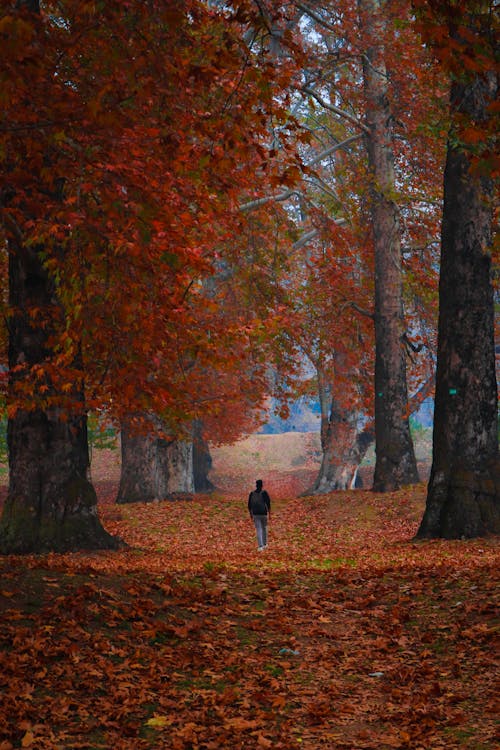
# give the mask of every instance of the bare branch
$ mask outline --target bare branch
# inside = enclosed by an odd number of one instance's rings
[[[293,195],[297,195],[301,196],[302,194],[299,190],[290,189],[275,195],[266,196],[240,205],[239,210],[243,211],[247,211],[252,210],[266,204],[270,202],[279,202],[283,201],[287,199]]]
[[[317,13],[314,10],[304,3],[300,2],[296,2],[296,7],[300,10],[306,15],[323,27],[333,32],[338,32],[338,29],[336,29],[330,24],[326,21]]]
[[[409,398],[409,412],[413,413],[418,410],[424,400],[430,396],[431,396],[435,383],[435,375],[433,372],[420,387],[418,391]]]
[[[309,167],[313,166],[337,151],[344,148],[354,142],[362,138],[362,134],[358,134],[349,137],[343,141],[336,144],[326,149],[320,153],[308,162],[307,165]]]
[[[363,308],[354,301],[350,300],[346,302],[341,308],[350,307],[364,316],[374,320],[374,314],[367,310]]]
[[[322,106],[326,109],[336,114],[340,117],[347,120],[365,133],[369,133],[370,132],[367,126],[362,123],[354,116],[348,113],[326,101],[316,92],[308,86],[302,88],[303,92],[309,95],[317,101]]]
[[[303,196],[301,191],[294,189],[290,189],[276,195],[266,196],[239,205],[239,210],[244,211],[249,211],[271,202],[280,202],[285,200],[294,195]],[[363,135],[359,134],[350,137],[341,142],[334,145],[323,151],[310,160],[305,166],[309,167],[313,166],[338,150],[344,148],[353,142],[360,139]]]
[[[298,240],[292,246],[293,250],[297,250],[301,248],[305,245],[310,241],[314,239],[320,235],[320,230],[316,228],[307,232]],[[330,222],[338,226],[342,226],[347,223],[347,219],[338,219]]]

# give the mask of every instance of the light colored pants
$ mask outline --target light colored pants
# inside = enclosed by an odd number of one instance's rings
[[[253,519],[256,530],[257,540],[258,546],[259,548],[267,546],[267,537],[268,519],[267,515],[253,515]]]

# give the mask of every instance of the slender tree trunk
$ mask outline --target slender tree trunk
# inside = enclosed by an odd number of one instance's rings
[[[212,458],[210,454],[209,446],[202,433],[202,424],[197,420],[194,425],[193,436],[193,461],[194,491],[202,493],[211,492],[215,487],[209,479],[209,473],[212,467]]]
[[[86,420],[82,380],[66,384],[65,393],[58,392],[47,373],[53,356],[50,342],[55,323],[62,314],[53,284],[41,261],[42,247],[26,247],[12,236],[9,241],[9,300],[12,313],[9,319],[9,402],[14,411],[8,422],[9,478],[8,496],[0,523],[0,551],[4,553],[33,553],[85,549],[116,548],[120,543],[105,531],[98,518],[95,491],[89,479],[89,464]],[[15,407],[19,400],[31,397],[34,408]],[[55,405],[46,406],[52,400]]]
[[[471,169],[471,154],[453,138],[449,141],[444,179],[444,205],[442,231],[439,298],[440,302],[433,444],[433,461],[428,489],[426,508],[417,537],[467,538],[500,532],[500,463],[498,445],[498,399],[495,369],[493,288],[491,283],[492,211],[493,188],[491,180],[473,173]],[[488,103],[496,100],[497,82],[493,75],[489,78],[476,76],[469,83],[455,82],[452,87],[452,111],[468,116],[472,124],[484,125],[488,117]]]
[[[321,447],[324,455],[328,447],[331,432],[330,427],[330,422],[333,406],[333,397],[331,384],[329,380],[324,374],[321,369],[317,368],[318,395],[320,407],[320,433]]]
[[[122,468],[117,503],[149,502],[189,495],[194,492],[193,466],[193,448],[192,441],[184,440],[168,440],[158,434],[158,420],[154,420],[156,429],[147,432],[134,430],[130,425],[122,424],[121,437]]]
[[[369,42],[363,63],[366,104],[366,123],[370,132],[366,137],[370,170],[372,174],[371,207],[375,257],[375,422],[376,462],[373,486],[374,491],[391,491],[419,481],[416,459],[409,427],[408,400],[405,353],[403,345],[404,322],[402,300],[402,273],[399,214],[395,199],[393,139],[384,46],[384,23],[380,0],[359,0],[359,6]]]

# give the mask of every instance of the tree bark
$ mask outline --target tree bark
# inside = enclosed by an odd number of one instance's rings
[[[338,490],[344,490],[355,487],[358,468],[369,446],[374,438],[373,433],[369,430],[359,430],[360,420],[357,412],[343,408],[334,398],[332,394],[333,389],[328,378],[321,369],[317,367],[318,394],[321,412],[321,421],[320,432],[322,455],[322,460],[318,475],[312,488],[303,494],[322,494]]]
[[[174,499],[189,496],[194,492],[193,463],[193,443],[189,440],[166,439],[156,429],[147,432],[134,430],[129,424],[123,423],[121,433],[121,445],[122,461],[121,476],[117,499],[117,503],[150,502],[165,499]],[[159,427],[157,419],[155,428]]]
[[[367,429],[360,429],[358,413],[340,409],[337,404],[333,404],[325,438],[322,442],[323,455],[320,469],[316,480],[310,494],[318,494],[341,490],[352,489],[356,486],[357,472],[366,452],[374,438],[373,432]]]
[[[41,260],[43,247],[25,247],[12,236],[9,240],[9,302],[12,313],[9,319],[9,402],[13,412],[8,421],[9,481],[8,495],[0,523],[0,552],[5,553],[39,553],[51,551],[62,552],[83,549],[117,548],[121,543],[105,531],[98,518],[96,494],[89,478],[89,456],[82,379],[67,384],[64,393],[59,391],[47,373],[53,356],[50,339],[54,332],[55,323],[63,313],[58,303],[55,288]],[[35,407],[30,409],[21,404],[29,397]]]
[[[202,426],[199,422],[195,422],[193,434],[193,464],[194,486],[195,492],[206,493],[210,492],[215,489],[213,484],[209,479],[209,473],[212,467],[212,458],[210,454],[209,446],[202,433]]]
[[[457,142],[456,132],[449,141],[444,179],[444,205],[442,231],[439,300],[438,350],[433,442],[433,458],[425,511],[417,536],[421,538],[470,538],[500,532],[500,463],[498,445],[498,396],[495,370],[494,315],[491,254],[493,213],[492,209],[493,187],[491,179],[479,176],[471,171],[472,151]],[[494,77],[476,75],[467,83],[454,81],[451,92],[452,112],[462,112],[475,125],[484,124],[489,116],[487,106],[497,98],[497,82]]]
[[[371,192],[371,207],[375,260],[375,424],[376,458],[373,491],[392,491],[419,481],[416,459],[409,426],[408,399],[405,352],[403,344],[404,322],[402,299],[402,270],[399,213],[395,198],[393,139],[384,46],[384,24],[379,0],[358,0],[368,41],[368,47],[363,61],[364,83],[366,102],[366,123],[369,131],[366,137],[369,165],[372,177]]]

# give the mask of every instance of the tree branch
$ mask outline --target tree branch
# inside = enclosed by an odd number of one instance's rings
[[[313,166],[332,154],[339,150],[344,148],[354,142],[362,138],[362,134],[358,134],[349,137],[343,141],[336,144],[326,149],[320,153],[308,162],[307,165],[309,167]]]
[[[243,211],[247,211],[252,210],[265,204],[271,202],[280,202],[285,200],[295,194],[300,196],[302,192],[294,189],[290,189],[275,195],[267,196],[239,205],[239,210]]]
[[[281,202],[294,195],[302,196],[302,192],[295,189],[290,189],[275,195],[262,197],[239,205],[239,210],[244,211],[249,211],[271,202]],[[305,164],[307,168],[313,166],[338,150],[344,148],[353,142],[360,139],[363,135],[359,134],[350,137],[326,149]],[[343,219],[341,223],[346,223]]]
[[[315,228],[307,232],[298,240],[292,245],[293,250],[297,250],[301,248],[310,241],[316,238],[320,233],[319,229]],[[342,226],[347,223],[347,219],[337,219],[331,222],[338,226]]]
[[[317,13],[307,5],[301,2],[296,2],[296,7],[324,28],[328,30],[333,32],[338,33],[338,29],[336,29],[330,24],[326,21]]]
[[[365,133],[369,134],[370,132],[368,127],[362,123],[354,116],[348,113],[326,101],[316,92],[308,86],[304,86],[302,89],[303,92],[309,95],[317,101],[322,106],[326,109],[336,114],[342,118],[347,120],[352,124],[359,128]]]

